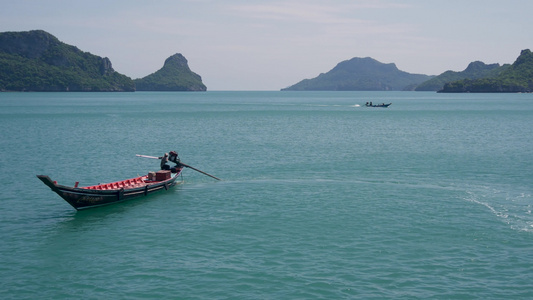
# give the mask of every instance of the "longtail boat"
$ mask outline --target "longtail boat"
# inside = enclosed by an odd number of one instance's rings
[[[386,108],[392,104],[393,103],[384,104],[386,103],[376,104],[372,104],[372,102],[368,102],[364,105],[367,107],[377,107]]]
[[[72,187],[57,184],[57,182],[51,180],[49,176],[43,175],[37,175],[38,178],[73,207],[77,210],[80,210],[110,204],[148,195],[157,191],[167,190],[181,182],[177,180],[182,171],[185,166],[178,166],[172,170],[163,170],[155,172],[150,172],[146,175],[124,180],[114,182],[82,187],[78,187],[78,182]]]

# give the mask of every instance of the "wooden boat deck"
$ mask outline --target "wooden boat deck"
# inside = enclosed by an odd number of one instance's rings
[[[141,187],[148,185],[150,183],[155,183],[152,181],[148,181],[148,176],[140,176],[138,177],[124,180],[115,182],[96,185],[84,187],[79,187],[83,189],[96,190],[118,190],[123,188],[125,189],[129,189]]]
[[[36,175],[42,182],[77,210],[106,205],[148,195],[149,194],[169,189],[175,186],[178,177],[184,168],[176,168],[173,175],[172,170],[162,170],[155,172],[150,172],[146,175],[109,183],[103,183],[95,185],[80,187],[78,186],[79,182],[76,182],[74,187],[59,185],[56,181],[52,181],[49,176],[43,175]]]

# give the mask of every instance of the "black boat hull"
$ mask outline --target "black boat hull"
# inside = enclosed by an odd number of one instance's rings
[[[153,193],[169,189],[182,182],[177,180],[181,172],[181,170],[177,173],[172,175],[170,179],[147,184],[140,187],[126,188],[107,190],[101,190],[81,188],[58,185],[47,176],[45,175],[36,175],[39,179],[73,207],[77,210],[79,210],[117,203],[135,198],[143,197]]]
[[[365,104],[366,107],[377,107],[386,108],[392,104],[393,103],[389,103],[387,104],[376,104],[378,105]]]

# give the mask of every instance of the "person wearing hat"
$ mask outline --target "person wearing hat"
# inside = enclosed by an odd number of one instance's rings
[[[179,160],[178,153],[175,151],[171,151],[169,152],[169,156],[168,160],[171,162],[175,163],[177,165],[181,164],[180,163],[180,158]]]
[[[170,168],[171,172],[174,173],[178,173],[182,168],[183,167],[181,163],[177,152],[175,151],[170,151],[169,154],[168,160],[173,163],[175,164],[175,166]]]

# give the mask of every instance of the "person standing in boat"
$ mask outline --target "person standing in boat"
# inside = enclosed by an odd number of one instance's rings
[[[165,153],[164,156],[158,158],[161,159],[161,170],[169,170],[173,173],[177,173],[181,167],[180,158],[179,160],[178,153],[175,151],[170,151],[169,153]],[[167,164],[169,161],[175,164],[175,166],[171,167]]]
[[[170,170],[170,166],[167,164],[169,155],[170,154],[166,153],[161,157],[158,158],[161,159],[161,163],[160,164],[161,170]]]

